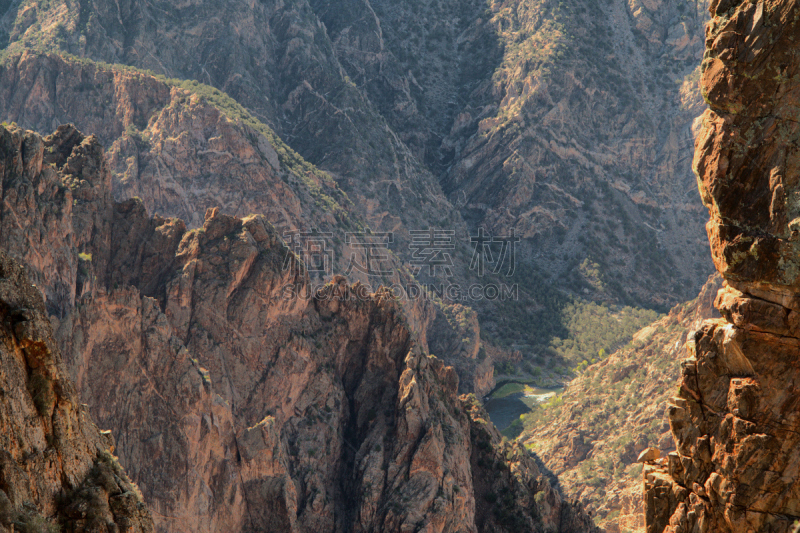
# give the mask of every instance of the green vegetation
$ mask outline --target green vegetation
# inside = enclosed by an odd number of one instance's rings
[[[48,377],[41,371],[35,371],[30,378],[28,386],[34,404],[38,412],[41,416],[48,417],[52,412],[56,398],[52,383]]]
[[[522,383],[516,382],[508,382],[503,385],[493,392],[491,396],[496,399],[504,398],[517,393],[525,391],[526,385]]]
[[[581,372],[590,364],[604,359],[610,354],[630,341],[634,333],[659,319],[661,315],[654,310],[603,303],[599,304],[561,292],[552,283],[527,270],[526,275],[539,279],[528,285],[532,291],[517,301],[503,302],[503,307],[496,310],[496,314],[482,319],[483,324],[495,322],[500,336],[482,332],[482,337],[491,343],[510,349],[520,349],[524,360],[520,365],[504,362],[496,364],[496,374],[519,375],[524,373],[534,378],[541,376],[543,370],[565,374],[571,372]],[[516,339],[518,343],[512,343],[508,339]],[[539,307],[531,306],[531,301],[536,303]]]
[[[582,371],[589,365],[603,359],[618,348],[626,344],[637,331],[659,319],[660,315],[655,311],[630,307],[610,306],[577,300],[565,306],[561,313],[569,334],[563,338],[554,338],[550,343],[550,348],[561,357],[578,365],[577,370]]]
[[[583,487],[582,500],[599,509],[608,490],[641,481],[642,464],[635,463],[637,453],[649,446],[659,446],[668,428],[664,407],[673,392],[684,352],[677,344],[695,316],[696,305],[690,302],[676,307],[644,333],[595,364],[587,366],[570,384],[565,393],[533,408],[502,434],[510,438],[516,437],[522,440],[527,448],[537,453],[551,455],[555,447],[563,445],[564,428],[577,431],[591,453],[575,466],[564,466],[559,478],[570,487]],[[588,304],[570,312],[572,317],[590,317],[598,313],[606,319],[613,316]],[[598,517],[603,525],[614,519],[612,515]]]

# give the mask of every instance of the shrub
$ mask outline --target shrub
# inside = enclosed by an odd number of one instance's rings
[[[33,402],[38,412],[42,416],[49,416],[55,403],[55,395],[52,384],[47,376],[40,372],[34,372],[29,381],[29,391],[32,397]]]

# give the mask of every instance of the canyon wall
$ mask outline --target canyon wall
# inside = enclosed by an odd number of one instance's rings
[[[702,198],[711,215],[707,227],[714,263],[727,282],[715,301],[724,318],[706,321],[687,342],[688,357],[682,364],[680,390],[667,409],[677,450],[644,470],[647,532],[791,532],[800,513],[798,389],[800,341],[800,286],[798,218],[798,109],[799,71],[796,41],[800,36],[800,9],[795,1],[778,1],[712,2],[712,19],[706,30],[706,52],[703,62],[701,86],[709,105],[696,144],[694,163]]]
[[[466,303],[479,314],[483,342],[510,353],[520,349],[526,363],[536,364],[537,356],[566,365],[544,349],[551,338],[565,335],[556,314],[569,296],[663,310],[694,297],[711,270],[702,230],[704,211],[694,191],[687,146],[691,144],[693,121],[703,108],[696,86],[706,3],[683,0],[580,0],[570,7],[553,0],[476,1],[354,0],[183,1],[89,0],[85,2],[22,0],[3,5],[0,30],[8,73],[0,82],[8,95],[3,117],[45,135],[64,122],[97,135],[113,156],[116,199],[142,198],[151,213],[182,218],[191,227],[201,226],[208,199],[218,193],[223,211],[242,217],[252,212],[289,220],[300,210],[311,216],[299,226],[365,227],[394,234],[393,252],[406,264],[413,256],[411,231],[435,228],[454,232],[452,279],[435,270],[416,276],[420,281],[461,286],[493,283],[519,286],[519,301],[443,298],[447,304]],[[146,77],[139,88],[133,71],[146,69],[190,89],[213,89],[270,129],[322,173],[307,169],[280,182],[270,150],[251,150],[229,124],[195,101],[180,105],[184,94]],[[470,266],[479,227],[498,237],[520,237],[513,275],[477,276]],[[16,61],[17,55],[34,50],[82,62],[85,73],[40,61]],[[303,202],[293,183],[307,180],[324,202]],[[474,391],[485,392],[488,364],[479,370]],[[117,75],[91,71],[87,64],[114,64]],[[447,347],[431,347],[442,355],[467,336],[455,333]],[[265,197],[261,184],[275,184],[277,203]],[[456,364],[463,379],[473,363]],[[228,166],[236,181],[219,180]],[[454,347],[469,354],[478,343]],[[343,211],[353,216],[346,221],[335,215]],[[189,154],[203,165],[186,162]]]
[[[202,227],[189,230],[181,220],[150,216],[136,198],[115,204],[111,192],[112,178],[98,139],[65,125],[46,138],[14,127],[2,129],[4,174],[0,220],[2,246],[25,263],[48,302],[50,317],[81,398],[101,426],[112,430],[120,460],[140,487],[153,514],[156,531],[453,531],[593,531],[591,518],[557,492],[522,448],[502,441],[472,396],[459,397],[457,372],[423,350],[400,305],[388,291],[369,294],[338,276],[309,299],[307,271],[263,215],[237,218],[209,208]]]
[[[0,250],[0,423],[0,527],[1,531],[41,532],[46,531],[147,533],[153,531],[153,522],[138,489],[130,480],[113,455],[114,443],[111,433],[100,431],[74,388],[57,347],[41,294],[30,282],[23,267]],[[12,172],[6,159],[3,171],[4,176]]]
[[[56,55],[27,52],[11,54],[0,68],[0,85],[8,89],[0,92],[0,110],[7,119],[40,131],[49,131],[52,124],[71,123],[83,131],[91,131],[106,149],[106,158],[112,183],[103,190],[118,200],[139,199],[149,212],[181,218],[189,228],[201,227],[207,208],[218,206],[223,212],[243,217],[253,213],[263,214],[282,238],[312,229],[329,234],[324,247],[329,264],[325,272],[312,272],[318,284],[320,277],[347,271],[351,261],[363,262],[364,250],[350,243],[345,234],[364,232],[367,225],[350,199],[327,174],[310,165],[265,126],[230,98],[212,87],[164,79],[132,69]],[[464,326],[449,319],[448,304],[425,298],[403,298],[405,312],[422,345],[428,346],[428,331],[432,331],[429,348],[459,371],[461,391],[485,394],[493,387],[492,358],[475,360],[481,340],[478,322]],[[400,287],[418,286],[398,255],[385,248],[374,253],[385,256],[380,266],[388,275],[350,269],[349,278],[376,287],[380,285]],[[297,238],[293,251],[302,254],[307,244]],[[69,299],[69,289],[53,287]]]

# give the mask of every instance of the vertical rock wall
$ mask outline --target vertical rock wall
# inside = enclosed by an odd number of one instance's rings
[[[678,450],[645,471],[647,533],[712,532],[789,532],[800,515],[800,179],[797,139],[800,135],[800,58],[798,54],[800,8],[794,0],[743,2],[723,0],[711,4],[712,19],[706,30],[706,45],[701,86],[710,108],[703,116],[703,128],[697,139],[694,164],[702,197],[711,214],[707,227],[714,263],[727,282],[715,301],[724,318],[706,321],[689,339],[687,359],[683,362],[680,390],[669,406],[670,423]]]

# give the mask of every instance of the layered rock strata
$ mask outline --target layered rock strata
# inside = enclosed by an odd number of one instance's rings
[[[707,226],[714,263],[727,282],[715,301],[724,318],[705,322],[687,344],[689,358],[683,362],[680,389],[667,410],[678,450],[645,471],[647,533],[710,532],[789,532],[800,515],[800,447],[798,409],[798,355],[800,351],[800,283],[798,225],[798,99],[800,61],[796,57],[800,9],[795,1],[737,2],[712,2],[701,85],[710,107],[703,117],[703,128],[697,140],[694,163],[702,197],[712,216]]]

